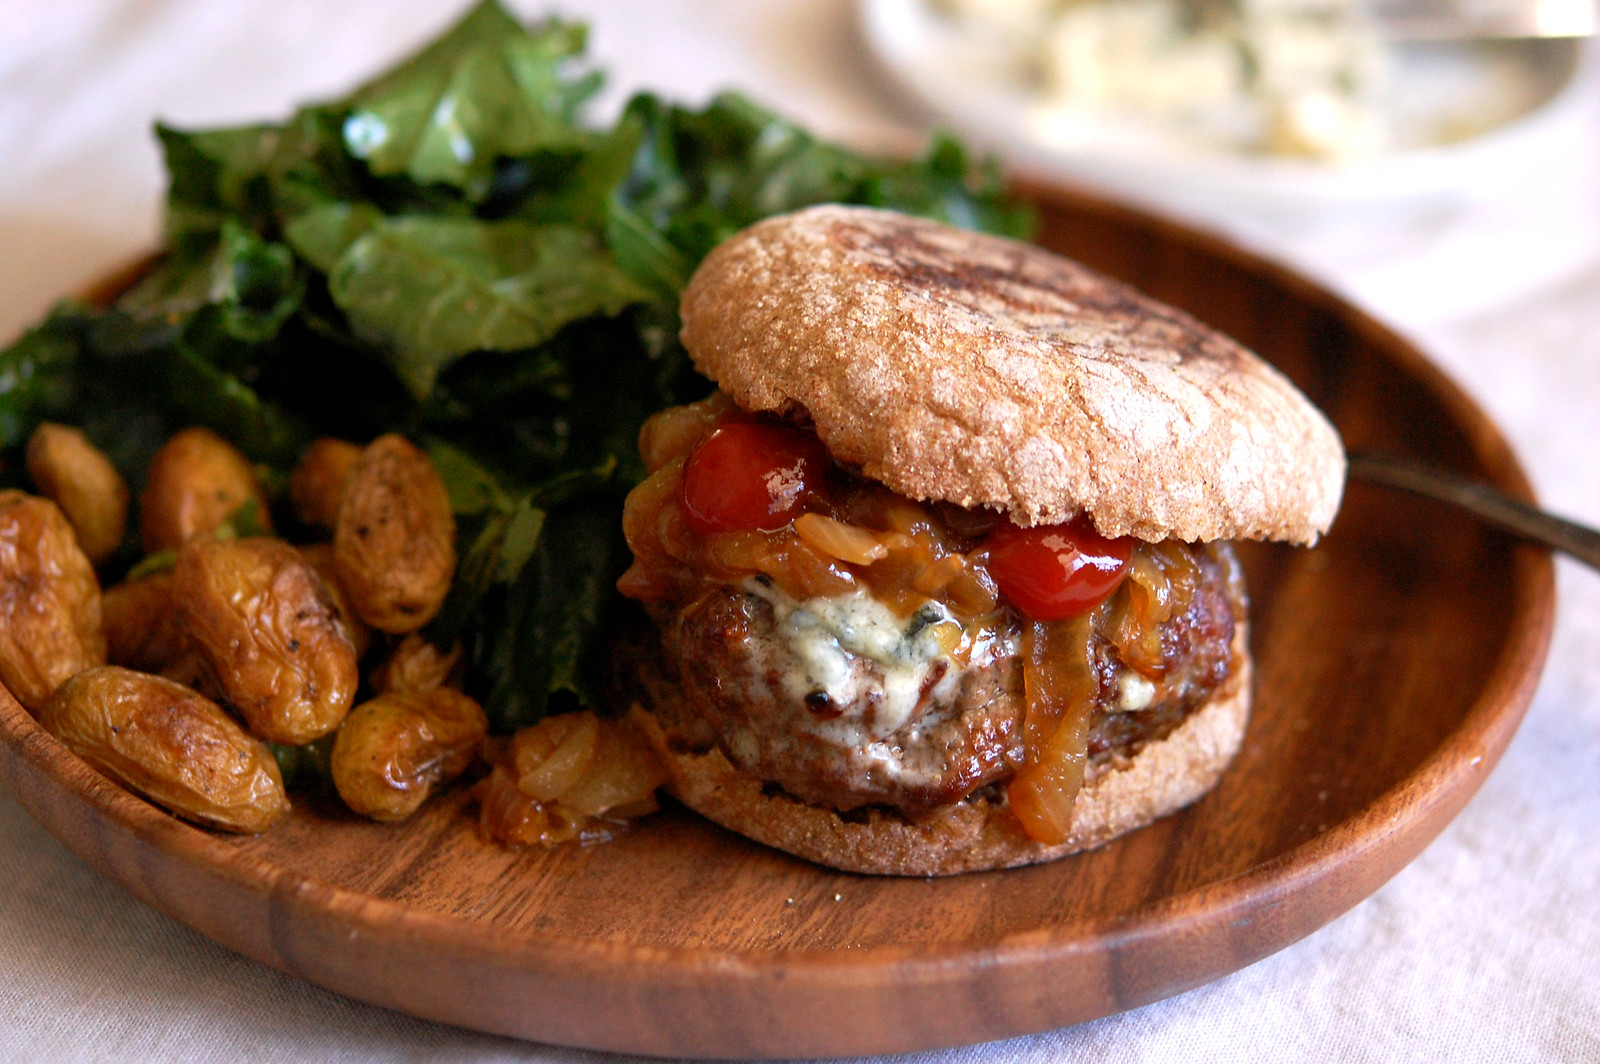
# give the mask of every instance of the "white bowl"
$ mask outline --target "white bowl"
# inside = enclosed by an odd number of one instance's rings
[[[1076,181],[1106,193],[1222,230],[1255,248],[1291,259],[1371,307],[1401,320],[1423,321],[1503,302],[1600,254],[1600,198],[1585,190],[1600,186],[1600,163],[1594,150],[1600,125],[1600,49],[1570,39],[1407,46],[1395,60],[1394,148],[1366,158],[1336,162],[1248,154],[1189,141],[1162,129],[1078,118],[1067,122],[1017,76],[1014,57],[918,0],[862,0],[860,15],[867,44],[893,79],[941,124],[1006,159],[1011,168]],[[1443,143],[1440,129],[1482,129],[1478,135]]]

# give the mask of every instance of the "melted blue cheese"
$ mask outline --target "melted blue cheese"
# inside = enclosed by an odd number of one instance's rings
[[[1129,669],[1120,676],[1117,689],[1118,699],[1116,707],[1120,712],[1137,712],[1148,708],[1154,700],[1156,693],[1156,685],[1150,680],[1133,669]]]
[[[743,583],[743,590],[772,604],[782,645],[781,659],[770,662],[780,675],[785,695],[796,703],[823,692],[844,714],[813,726],[853,745],[864,746],[893,734],[906,724],[919,703],[933,663],[947,657],[934,626],[952,618],[939,603],[930,602],[905,619],[865,591],[836,597],[799,600],[755,577]],[[931,693],[938,697],[949,697],[960,671],[952,660]],[[858,657],[878,664],[878,671],[860,668]]]

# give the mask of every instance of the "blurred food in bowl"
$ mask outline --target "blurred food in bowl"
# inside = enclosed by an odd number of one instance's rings
[[[1354,0],[934,0],[929,9],[959,27],[961,34],[996,49],[996,70],[1031,95],[1043,125],[1113,120],[1150,127],[1152,132],[1229,150],[1332,159],[1368,156],[1382,149],[1390,136],[1382,104],[1390,77],[1390,55]]]
[[[1483,142],[1506,146],[1552,125],[1545,119],[1582,95],[1592,67],[1579,40],[1555,39],[1396,43],[1380,39],[1358,0],[862,0],[862,21],[868,45],[897,84],[938,118],[1018,160],[1138,185],[1149,175],[1238,190],[1266,199],[1388,201],[1478,185],[1503,167],[1455,165]],[[1508,153],[1527,156],[1526,144]]]
[[[1600,202],[1591,194],[1600,173],[1600,44],[1567,39],[1390,42],[1379,37],[1350,0],[860,0],[861,23],[867,44],[897,88],[922,107],[926,118],[1004,156],[1015,171],[1073,183],[1217,230],[1258,250],[1289,259],[1379,314],[1420,322],[1502,303],[1588,263],[1600,247]]]

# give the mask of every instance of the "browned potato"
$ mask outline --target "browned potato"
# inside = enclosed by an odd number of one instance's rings
[[[253,834],[264,830],[290,808],[276,762],[263,744],[250,736],[215,703],[174,681],[114,666],[99,666],[80,673],[60,686],[39,715],[42,726],[100,772],[183,818],[232,831]]]
[[[321,437],[312,443],[291,475],[289,486],[289,497],[296,516],[305,526],[332,531],[336,524],[339,506],[349,474],[363,450],[359,445],[330,437]]]
[[[372,626],[390,633],[407,633],[421,628],[437,614],[448,591],[455,567],[455,526],[446,489],[427,455],[398,435],[389,434],[370,443],[351,472],[339,510],[333,542],[338,572],[358,614]]]
[[[270,529],[268,503],[248,460],[235,447],[205,428],[189,428],[172,436],[154,457],[140,501],[140,524],[143,546],[147,553],[178,547],[189,540],[219,529],[243,504],[255,500],[261,528]]]
[[[199,651],[180,624],[174,594],[174,573],[168,570],[123,582],[108,589],[102,595],[103,628],[106,639],[106,659],[109,664],[158,675],[186,686],[204,688],[210,683],[209,670]]]
[[[356,654],[326,586],[293,546],[278,540],[254,537],[236,540],[196,539],[180,549],[174,570],[174,596],[181,628],[199,651],[218,693],[244,717],[252,733],[271,741],[301,745],[336,729],[350,708],[358,682]]]
[[[128,488],[109,460],[79,429],[47,422],[42,424],[31,434],[26,451],[26,469],[41,493],[56,502],[75,531],[79,544],[92,563],[98,565],[110,557],[121,543],[126,526],[129,498]]]
[[[350,637],[358,659],[364,657],[371,645],[373,637],[372,631],[355,612],[339,578],[331,544],[321,543],[300,546],[296,548],[304,559],[323,580],[333,600],[336,609]]]
[[[173,596],[173,575],[170,570],[119,583],[105,591],[102,600],[103,627],[106,640],[106,659],[111,664],[150,673],[160,673],[182,656],[191,645],[178,623]]]
[[[471,764],[488,730],[484,712],[472,698],[447,687],[424,692],[388,692],[355,707],[339,730],[331,756],[331,772],[338,793],[353,811],[380,821],[397,821],[410,817],[437,786],[460,775]]]
[[[95,572],[64,515],[53,502],[15,490],[0,491],[0,679],[29,711],[38,714],[59,684],[82,670],[105,662],[105,643],[101,628],[101,595]]]
[[[459,641],[447,652],[439,650],[431,641],[416,632],[404,637],[391,651],[389,657],[374,670],[370,678],[371,686],[379,692],[402,691],[419,692],[452,685],[461,663],[463,651]]]

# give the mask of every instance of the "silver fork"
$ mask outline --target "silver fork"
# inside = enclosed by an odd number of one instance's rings
[[[1512,498],[1489,486],[1407,460],[1371,453],[1349,455],[1349,477],[1426,496],[1466,510],[1485,522],[1524,538],[1563,552],[1600,571],[1600,531],[1551,514]]]

